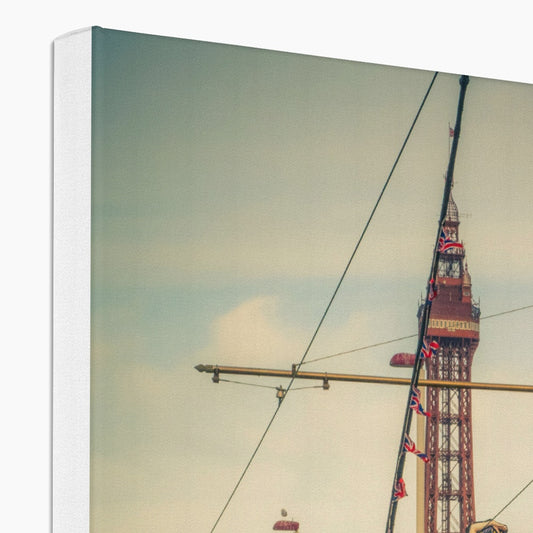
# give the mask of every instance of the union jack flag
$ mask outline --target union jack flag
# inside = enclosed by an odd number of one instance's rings
[[[402,498],[406,496],[407,496],[404,479],[400,477],[394,485],[393,497],[392,500],[397,501]]]
[[[420,354],[421,359],[428,358],[428,359],[433,355],[435,355],[437,350],[439,349],[439,345],[436,341],[432,341],[429,345],[429,349],[426,342],[424,339]]]
[[[421,415],[427,416],[431,416],[430,413],[426,412],[423,408],[421,404],[421,395],[420,390],[413,386],[411,391],[410,402],[409,407],[417,413]]]
[[[463,248],[462,244],[456,241],[453,241],[447,232],[442,228],[438,243],[438,252],[444,252],[452,248]]]
[[[416,445],[415,444],[408,434],[405,434],[404,442],[404,446],[405,450],[414,454],[421,459],[426,463],[429,462],[429,457],[424,453],[416,449]]]

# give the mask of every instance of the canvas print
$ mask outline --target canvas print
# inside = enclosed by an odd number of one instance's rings
[[[91,393],[90,519],[92,533],[254,532],[280,530],[314,533],[357,531],[411,533],[495,531],[529,532],[533,493],[532,359],[529,353],[533,300],[533,210],[533,90],[530,85],[404,68],[95,28],[93,32],[92,136]],[[457,382],[446,387],[423,384],[430,380]],[[418,367],[416,387],[409,381]]]

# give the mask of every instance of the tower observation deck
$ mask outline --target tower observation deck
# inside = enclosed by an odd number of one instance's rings
[[[427,419],[425,450],[430,459],[425,470],[425,506],[424,513],[425,533],[463,533],[469,525],[475,521],[475,511],[473,469],[471,391],[464,388],[445,388],[427,387],[426,410],[432,415]],[[464,247],[453,247],[440,254],[436,282],[439,296],[432,303],[427,332],[428,342],[435,341],[440,345],[437,353],[425,361],[427,378],[454,381],[471,381],[471,367],[474,354],[479,342],[479,330],[480,308],[472,299],[471,280],[466,261]],[[459,242],[459,218],[457,206],[450,194],[444,226],[444,231],[451,240]]]

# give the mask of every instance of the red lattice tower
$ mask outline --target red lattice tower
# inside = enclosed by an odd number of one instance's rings
[[[430,459],[425,470],[425,533],[463,533],[468,525],[475,521],[473,466],[471,391],[466,389],[427,387],[426,410],[431,414],[426,423],[426,443],[425,450]],[[471,292],[471,278],[466,264],[464,248],[451,248],[440,255],[437,278],[438,294],[432,304],[427,333],[428,339],[437,341],[440,347],[437,353],[426,361],[426,373],[429,380],[471,381],[471,367],[474,354],[479,342],[479,305],[473,302]],[[456,204],[450,195],[444,229],[453,241],[458,241],[459,216]]]

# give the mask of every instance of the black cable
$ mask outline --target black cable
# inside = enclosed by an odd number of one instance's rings
[[[265,388],[276,390],[276,387],[272,386],[263,385],[252,383],[243,382],[225,379],[219,378],[219,382],[224,382],[242,385]]]
[[[370,345],[368,345],[350,350],[329,355],[310,360],[301,364],[309,364],[327,359],[349,354],[368,349],[385,345],[403,340],[409,339],[418,336],[418,334],[412,334],[407,336],[397,338],[386,341],[384,341]]]
[[[489,315],[485,317],[481,317],[481,320],[495,317],[523,310],[533,307],[533,305],[527,305],[529,306],[525,306],[502,312]]]
[[[323,356],[310,360],[306,361],[301,364],[309,364],[323,360],[332,358],[357,352],[372,348],[377,347],[412,338],[417,337],[418,333],[413,334],[384,341],[377,343],[360,347],[345,351],[325,356]],[[483,320],[500,316],[511,313],[528,309],[533,307],[533,303],[532,305],[525,306],[518,308],[489,315],[480,318],[480,320]]]
[[[280,401],[273,414],[266,428],[249,460],[236,484],[218,517],[211,530],[211,533],[214,531],[228,506],[237,490],[244,477],[263,442],[282,404],[282,401]]]
[[[526,486],[521,489],[501,510],[490,520],[494,520],[508,507],[533,483],[533,479],[531,479],[526,485]]]
[[[479,523],[483,524],[483,528],[488,526],[508,507],[530,486],[533,483],[533,479],[526,484],[526,486],[521,489],[493,518],[485,521],[475,522]]]
[[[302,357],[296,368],[295,375],[303,363],[324,321],[335,298],[363,239],[380,202],[389,183],[396,167],[403,152],[436,79],[438,72],[435,72],[407,134],[390,172],[381,191],[355,247],[337,285]],[[280,401],[269,422],[266,429],[260,439],[259,442],[233,490],[217,519],[210,533],[214,531],[235,493],[251,464],[263,442],[279,410],[295,379],[294,375],[289,383],[284,396]]]
[[[265,388],[273,390],[280,390],[279,387],[263,385],[258,384],[254,383],[244,382],[219,378],[219,382],[223,382],[241,385],[256,387]],[[307,386],[295,388],[292,388],[292,391],[303,390],[307,389],[320,388],[324,387],[321,385],[314,386]]]

